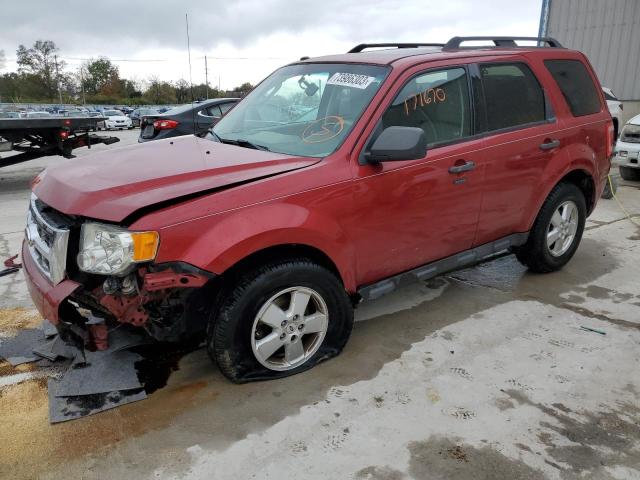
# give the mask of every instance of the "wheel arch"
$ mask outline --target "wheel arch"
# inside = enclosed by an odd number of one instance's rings
[[[531,229],[545,201],[556,186],[561,183],[570,183],[576,185],[584,194],[587,207],[587,215],[591,215],[596,203],[596,187],[593,175],[588,169],[581,165],[574,165],[573,167],[559,175],[557,175],[555,181],[549,183],[549,187],[541,192],[535,203],[535,209],[527,223],[527,231]]]
[[[262,248],[253,252],[237,261],[221,273],[222,277],[236,274],[247,269],[256,268],[266,263],[275,259],[284,260],[295,258],[304,258],[309,260],[322,266],[333,273],[346,286],[343,274],[330,256],[319,248],[307,244],[297,243],[283,243]]]
[[[564,175],[556,184],[561,183],[571,183],[577,186],[581,190],[584,195],[587,206],[587,214],[589,215],[594,209],[596,202],[595,195],[596,189],[594,180],[591,174],[585,170],[581,169],[575,169]]]

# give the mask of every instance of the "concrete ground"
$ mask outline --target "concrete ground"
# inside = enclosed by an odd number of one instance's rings
[[[228,478],[395,479],[638,479],[640,470],[640,228],[628,221],[614,200],[601,200],[590,221],[577,254],[563,271],[547,275],[530,274],[509,256],[404,289],[358,309],[353,335],[343,354],[301,375],[275,381],[236,386],[224,380],[202,350],[184,357],[164,388],[152,394],[147,400],[80,420],[49,426],[45,383],[25,367],[14,370],[0,363],[0,404],[0,478],[87,479],[152,478],[224,479]],[[59,158],[50,158],[0,170],[0,259],[19,250],[30,177]],[[0,278],[0,328],[6,335],[40,320],[32,309],[20,274]],[[640,185],[627,184],[618,190],[619,201],[640,221]],[[135,142],[136,131],[122,133],[123,143]],[[605,335],[583,330],[582,326],[603,331]]]

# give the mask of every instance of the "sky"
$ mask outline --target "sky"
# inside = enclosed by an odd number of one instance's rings
[[[84,59],[108,56],[119,68],[121,76],[143,82],[153,75],[168,81],[190,78],[185,17],[188,14],[191,52],[191,75],[194,83],[205,83],[205,54],[207,58],[210,85],[230,89],[248,81],[254,85],[277,68],[302,57],[341,53],[360,43],[389,42],[446,42],[451,36],[490,35],[537,36],[542,0],[407,0],[401,1],[379,0],[360,1],[344,0],[210,0],[84,1],[70,0],[62,4],[51,0],[2,0],[0,20],[0,49],[5,51],[7,63],[3,72],[15,70],[15,51],[20,43],[28,47],[37,39],[53,40],[60,49],[59,55],[67,64],[67,71],[76,72]]]

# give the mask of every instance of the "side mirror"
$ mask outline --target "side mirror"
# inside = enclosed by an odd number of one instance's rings
[[[421,128],[401,126],[390,126],[383,130],[365,155],[366,162],[375,164],[386,161],[398,161],[419,159],[425,157],[427,150],[427,143],[425,133]]]

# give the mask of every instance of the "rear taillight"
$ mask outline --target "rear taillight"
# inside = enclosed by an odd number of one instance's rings
[[[153,122],[154,129],[158,130],[171,129],[175,128],[178,126],[179,122],[172,120],[157,120]]]
[[[612,121],[606,123],[606,157],[609,158],[611,157],[613,153],[615,140],[614,135],[614,126]]]
[[[65,138],[66,140],[69,136],[69,131],[67,130],[60,130],[59,133],[59,137],[64,140]]]

